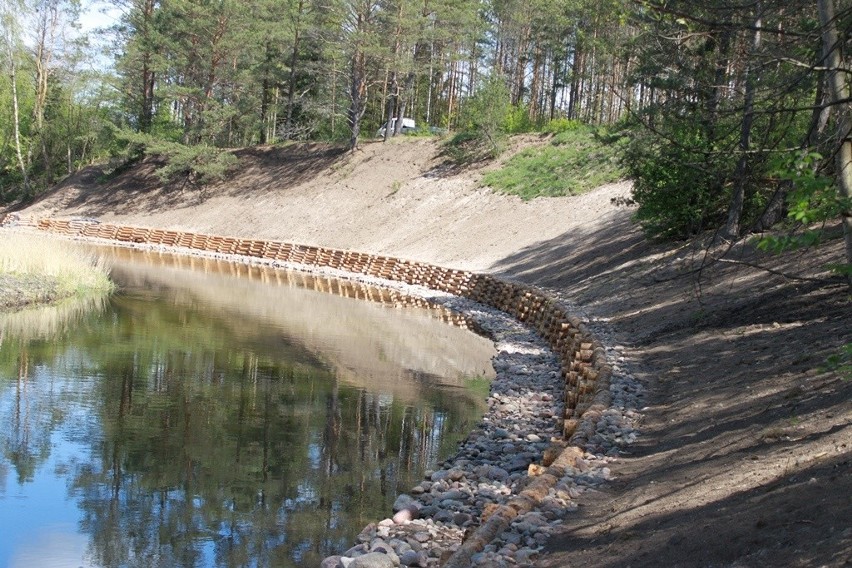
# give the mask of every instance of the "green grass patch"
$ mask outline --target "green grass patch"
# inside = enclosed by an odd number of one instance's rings
[[[473,377],[468,377],[464,379],[465,386],[470,392],[474,393],[482,400],[486,400],[490,393],[491,383],[492,381],[488,378],[482,375],[478,375]]]
[[[558,132],[546,145],[523,150],[507,161],[502,168],[488,173],[483,177],[482,184],[503,193],[517,195],[526,200],[546,196],[553,197],[579,194],[604,184],[615,182],[625,177],[625,173],[619,164],[620,140],[605,136],[600,131],[583,126]]]

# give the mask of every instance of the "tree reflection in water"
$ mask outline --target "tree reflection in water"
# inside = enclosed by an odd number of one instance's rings
[[[427,386],[430,379],[402,369],[399,374],[417,383],[420,395],[415,401],[341,382],[328,361],[266,323],[251,320],[239,321],[184,294],[154,294],[137,290],[113,298],[108,306],[76,318],[74,326],[61,326],[50,340],[6,336],[0,347],[0,413],[4,468],[15,470],[18,486],[34,485],[35,471],[49,465],[63,479],[79,510],[78,529],[89,536],[88,558],[95,566],[314,566],[329,552],[347,548],[365,523],[386,516],[397,493],[405,491],[470,429],[481,414],[482,404],[476,392]],[[59,443],[79,444],[75,457],[50,464],[50,452]]]

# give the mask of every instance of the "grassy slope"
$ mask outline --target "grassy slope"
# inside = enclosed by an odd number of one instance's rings
[[[623,179],[624,174],[618,163],[618,142],[601,138],[593,128],[581,126],[554,135],[547,145],[528,148],[509,159],[502,168],[490,172],[484,176],[482,183],[504,193],[517,195],[526,201],[535,198],[574,195],[585,192],[605,184]]]

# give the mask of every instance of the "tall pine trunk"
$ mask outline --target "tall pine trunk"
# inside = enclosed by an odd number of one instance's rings
[[[751,133],[754,115],[754,103],[756,83],[755,70],[753,66],[761,46],[762,4],[758,1],[755,7],[756,13],[751,55],[745,69],[745,93],[739,145],[740,155],[734,173],[734,188],[729,206],[726,224],[723,233],[728,239],[735,239],[739,237],[741,226],[741,219],[745,201],[745,189],[750,168],[749,153],[751,145]]]
[[[839,193],[846,205],[842,213],[842,219],[846,249],[847,263],[852,264],[852,156],[852,111],[847,101],[850,96],[850,90],[844,74],[840,72],[844,64],[841,54],[841,45],[838,33],[833,0],[818,0],[818,9],[822,32],[823,49],[825,65],[829,70],[828,82],[837,126],[839,148],[837,150],[835,159]],[[850,287],[852,287],[852,270],[848,276]]]
[[[349,146],[350,152],[356,150],[361,127],[361,120],[364,114],[366,106],[364,101],[366,93],[366,55],[358,48],[352,58],[350,73],[350,105],[348,113],[349,124],[351,133],[350,134]]]
[[[300,42],[301,21],[304,9],[304,0],[299,0],[294,32],[293,47],[291,54],[286,108],[285,129],[285,139],[290,139],[292,135],[293,125],[293,114],[296,83],[298,58]]]

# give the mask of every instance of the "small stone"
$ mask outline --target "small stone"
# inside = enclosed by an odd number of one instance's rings
[[[500,467],[496,466],[484,466],[484,469],[479,475],[484,478],[500,482],[504,482],[508,479],[510,474],[504,469]]]
[[[370,523],[359,533],[358,538],[359,542],[369,542],[375,534],[376,527],[376,523]]]
[[[364,544],[360,544],[351,548],[344,552],[343,556],[348,557],[353,557],[362,555],[368,552],[368,547]]]
[[[392,539],[388,542],[400,556],[404,553],[408,551],[412,550],[412,548],[406,541],[398,539]]]
[[[530,564],[538,557],[538,553],[535,550],[527,548],[522,548],[515,553],[515,559],[519,566],[520,565]]]
[[[338,568],[342,567],[341,558],[343,558],[339,555],[336,555],[325,558],[321,563],[319,568]]]
[[[402,566],[411,567],[418,567],[425,568],[427,564],[427,558],[425,554],[421,552],[417,552],[410,550],[400,555],[400,562]]]
[[[454,468],[449,471],[448,476],[450,480],[454,481],[458,481],[464,479],[465,475],[464,471],[458,468]]]
[[[444,493],[441,497],[442,501],[448,500],[457,501],[465,500],[467,498],[467,494],[465,492],[458,490],[451,490]]]
[[[445,480],[449,475],[449,470],[438,470],[431,475],[430,479],[433,483],[439,481]]]
[[[522,542],[522,538],[520,534],[513,532],[508,533],[504,533],[503,540],[507,543],[517,546]]]
[[[413,551],[418,552],[422,550],[422,544],[418,541],[415,539],[407,536],[406,541],[407,542]]]
[[[410,496],[406,494],[400,494],[396,499],[393,505],[393,511],[396,512],[407,508],[413,505],[416,505],[416,500]]]
[[[372,552],[355,558],[349,566],[352,568],[396,568],[392,560],[388,555],[376,552]]]
[[[413,505],[395,513],[392,520],[393,524],[403,524],[411,521],[417,518],[419,512],[419,508]]]
[[[547,468],[541,465],[532,463],[528,467],[528,476],[533,477],[539,476],[546,472]]]

